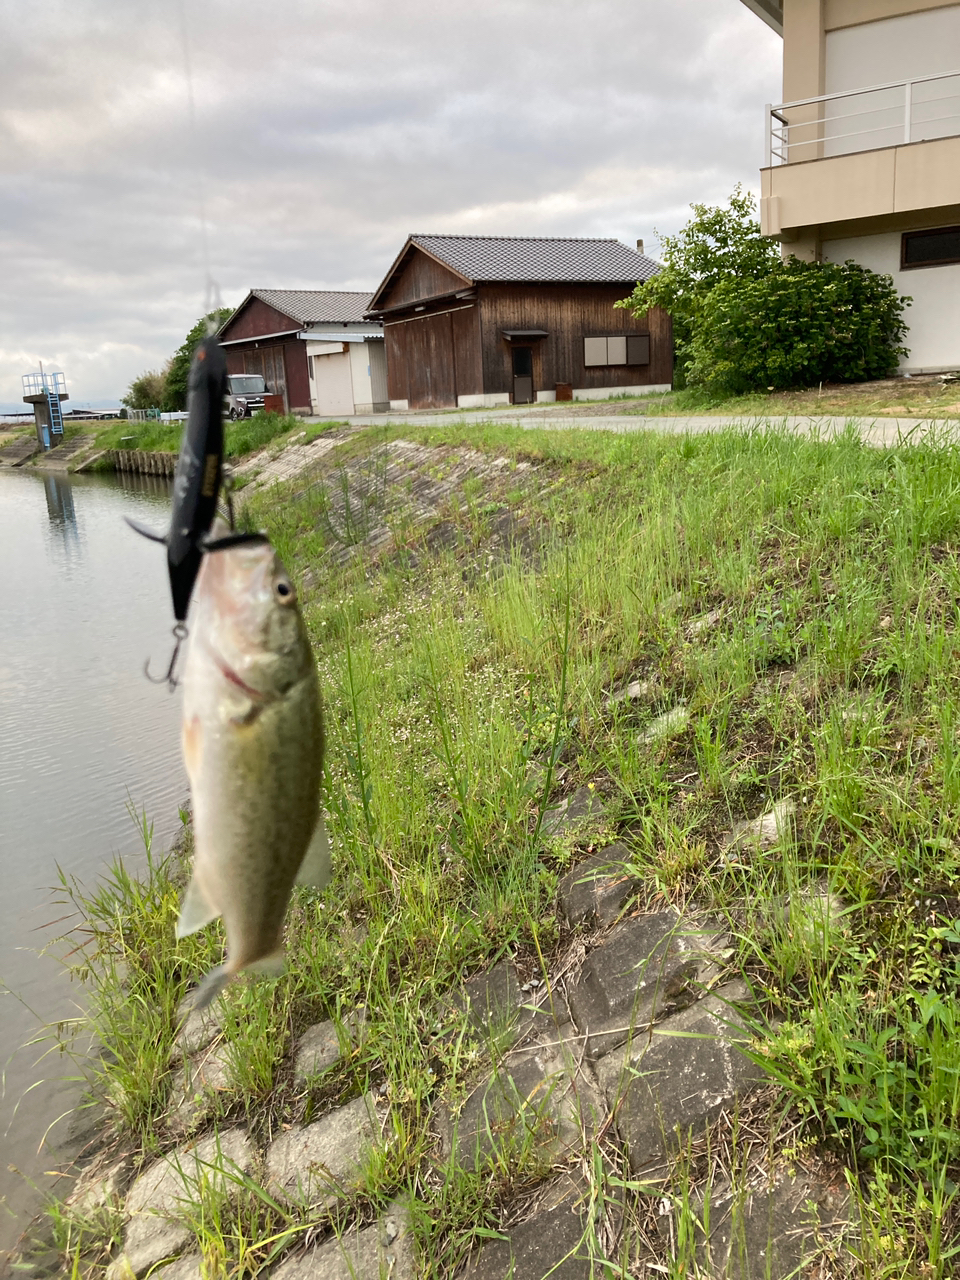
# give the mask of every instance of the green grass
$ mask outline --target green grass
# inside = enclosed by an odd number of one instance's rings
[[[303,432],[308,441],[337,424],[329,422],[310,424],[306,428],[300,419],[292,415],[259,412],[246,419],[224,422],[225,444],[225,456],[230,459],[238,458],[257,451],[273,441],[284,442],[284,438]],[[136,421],[120,420],[111,423],[97,434],[97,447],[166,452],[178,452],[184,424],[178,422]]]
[[[602,400],[528,406],[543,411],[553,410],[577,416],[596,412],[652,416],[725,415],[749,420],[757,418],[776,419],[787,415],[849,417],[899,416],[921,418],[960,419],[960,385],[955,381],[943,382],[936,374],[910,378],[895,378],[874,382],[824,385],[790,391],[763,391],[733,396],[725,396],[694,387],[639,395],[613,392]],[[516,407],[511,404],[461,411],[486,417],[513,413]]]
[[[326,494],[315,484],[253,495],[246,518],[267,529],[298,580],[322,678],[329,734],[325,802],[337,855],[335,884],[321,897],[298,890],[289,916],[289,973],[275,984],[231,986],[223,1000],[235,1082],[209,1104],[219,1123],[242,1121],[260,1138],[376,1087],[391,1100],[391,1139],[363,1189],[343,1202],[337,1222],[369,1222],[394,1195],[410,1197],[424,1275],[442,1277],[497,1221],[501,1205],[548,1174],[527,1148],[476,1173],[440,1176],[429,1118],[438,1101],[463,1098],[490,1047],[471,1041],[443,994],[503,954],[545,974],[569,941],[556,913],[556,880],[577,854],[539,839],[544,805],[559,792],[590,781],[615,798],[611,823],[642,880],[638,903],[698,906],[728,919],[735,942],[733,967],[756,991],[757,1052],[778,1081],[774,1108],[797,1151],[846,1169],[861,1234],[835,1274],[927,1278],[954,1274],[960,1177],[960,665],[960,449],[935,440],[896,450],[863,448],[853,431],[830,443],[744,430],[693,437],[521,431],[484,425],[404,431],[404,437],[511,459],[496,480],[460,486],[439,518],[445,539],[410,518],[405,494],[378,488],[375,449],[399,431],[354,436],[329,458]],[[184,867],[174,855],[135,878],[120,866],[94,891],[68,890],[86,920],[81,968],[91,985],[91,1020],[112,1052],[99,1069],[117,1140],[155,1154],[176,1144],[162,1116],[175,1082],[167,1061],[179,1000],[220,954],[217,930],[178,942],[172,937]],[[656,1256],[671,1276],[694,1273],[696,1225],[715,1168],[705,1146],[686,1152],[665,1192],[630,1180],[611,1146],[608,1170],[591,1160],[583,1172],[598,1209],[627,1200],[619,1266],[639,1267],[651,1251],[649,1223],[661,1196],[671,1197],[683,1228],[677,1254]],[[205,1252],[254,1275],[277,1245],[304,1241],[316,1220],[262,1205],[201,1237]],[[359,1004],[367,1009],[366,1038],[311,1088],[294,1089],[285,1054],[306,1025],[330,1016],[340,1023]],[[359,537],[342,557],[328,495],[356,478],[397,533],[395,549],[373,560]],[[722,835],[782,797],[796,803],[795,832],[766,853],[724,857]],[[683,703],[688,723],[651,747],[641,737],[650,719]],[[493,530],[506,512],[524,536],[514,553],[499,551]],[[647,681],[648,696],[608,707],[606,696],[635,678]],[[729,1169],[744,1168],[753,1138],[727,1134]]]

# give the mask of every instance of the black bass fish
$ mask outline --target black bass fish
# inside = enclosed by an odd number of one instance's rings
[[[227,937],[227,961],[207,975],[196,992],[193,1008],[203,1008],[243,969],[275,975],[283,969],[282,926],[294,883],[323,888],[330,879],[332,861],[319,802],[324,741],[317,670],[294,588],[275,551],[265,537],[247,534],[234,541],[220,524],[203,559],[196,585],[193,620],[183,674],[183,752],[192,795],[195,845],[193,875],[184,899],[176,936],[186,936],[222,915]]]

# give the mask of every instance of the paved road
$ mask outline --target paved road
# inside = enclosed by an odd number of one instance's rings
[[[810,416],[750,417],[727,415],[698,415],[679,417],[614,414],[579,416],[537,407],[506,411],[450,411],[415,412],[356,416],[346,419],[351,425],[362,426],[393,424],[423,426],[496,424],[531,429],[586,429],[627,433],[650,430],[673,434],[699,434],[732,426],[764,428],[781,427],[799,434],[831,436],[841,433],[853,423],[866,443],[881,445],[914,442],[930,434],[960,439],[960,423],[955,418],[943,420],[907,417],[832,417]]]

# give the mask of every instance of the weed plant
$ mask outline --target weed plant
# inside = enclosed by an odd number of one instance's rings
[[[360,538],[345,560],[338,525],[312,486],[254,494],[246,518],[267,529],[296,579],[320,669],[328,730],[325,800],[336,856],[335,882],[323,895],[297,890],[288,921],[289,973],[275,984],[231,985],[222,1001],[232,1083],[209,1103],[220,1124],[242,1120],[261,1140],[373,1088],[391,1104],[381,1160],[336,1222],[369,1222],[397,1194],[409,1198],[424,1276],[447,1276],[470,1247],[498,1228],[502,1206],[548,1174],[526,1150],[467,1174],[443,1167],[430,1121],[438,1102],[463,1099],[491,1048],[471,1038],[446,996],[466,977],[505,956],[545,978],[570,940],[556,912],[556,881],[579,851],[542,838],[543,810],[582,782],[596,785],[641,885],[633,909],[672,903],[726,918],[734,944],[731,966],[755,992],[755,1055],[771,1071],[782,1129],[770,1129],[770,1158],[815,1157],[845,1170],[857,1232],[832,1274],[929,1277],[953,1275],[958,1237],[955,1202],[960,1176],[960,829],[960,568],[960,449],[937,439],[898,449],[866,449],[852,430],[830,443],[774,431],[733,430],[697,437],[518,431],[483,424],[404,432],[441,452],[462,446],[510,462],[477,494],[465,488],[432,523],[403,522],[403,492],[382,493],[404,535],[374,554]],[[178,1004],[222,946],[216,930],[174,941],[184,855],[150,856],[135,878],[126,863],[92,893],[69,889],[85,920],[80,971],[91,987],[91,1018],[107,1048],[99,1078],[118,1140],[157,1153],[179,1142],[164,1116],[174,1086],[169,1054]],[[642,1185],[592,1147],[581,1172],[596,1208],[592,1248],[610,1247],[608,1208],[624,1210],[617,1274],[694,1274],[696,1226],[712,1176],[704,1151],[688,1153],[667,1188]],[[238,1227],[199,1234],[204,1254],[230,1275],[252,1274],[284,1246],[317,1238],[317,1220],[278,1207],[252,1213],[241,1247]],[[332,1017],[349,1051],[306,1088],[293,1085],[288,1050],[306,1025]],[[730,849],[726,833],[783,799],[796,809],[771,849]],[[333,493],[352,457],[377,476],[382,433],[349,440],[328,462]],[[648,1224],[664,1195],[682,1223],[668,1261]],[[653,720],[683,707],[666,735],[646,734]],[[506,514],[518,533],[511,548],[494,537]],[[348,1018],[362,1007],[364,1036],[351,1039]],[[641,695],[610,702],[632,680]]]

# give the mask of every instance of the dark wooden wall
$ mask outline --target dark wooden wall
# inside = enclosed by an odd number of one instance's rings
[[[479,289],[483,358],[483,390],[487,393],[513,392],[511,345],[503,336],[503,329],[545,329],[550,336],[532,341],[535,391],[553,391],[558,381],[572,384],[573,388],[612,387],[672,383],[673,371],[672,327],[669,315],[657,308],[640,317],[612,305],[632,291],[633,285],[562,284],[552,285],[483,284]],[[650,365],[599,366],[587,368],[583,361],[583,337],[637,333],[651,334]]]
[[[220,336],[223,341],[245,338],[250,338],[303,328],[300,322],[270,306],[255,296],[237,313],[230,320]]]
[[[227,369],[229,373],[258,373],[264,376],[269,390],[283,395],[286,411],[310,414],[312,410],[305,342],[295,339],[285,342],[250,343],[226,348]]]
[[[415,249],[407,262],[401,266],[389,292],[382,297],[378,305],[382,308],[391,308],[450,293],[467,286],[465,279],[420,251]]]
[[[388,377],[388,395],[391,400],[407,400],[411,408],[456,407],[458,395],[482,393],[482,376],[479,307],[475,304],[453,304],[456,309],[441,308],[437,313],[425,313],[399,323],[386,320],[385,339]]]
[[[298,340],[285,342],[284,347],[288,407],[291,412],[311,414],[312,410],[306,348],[306,342]]]

